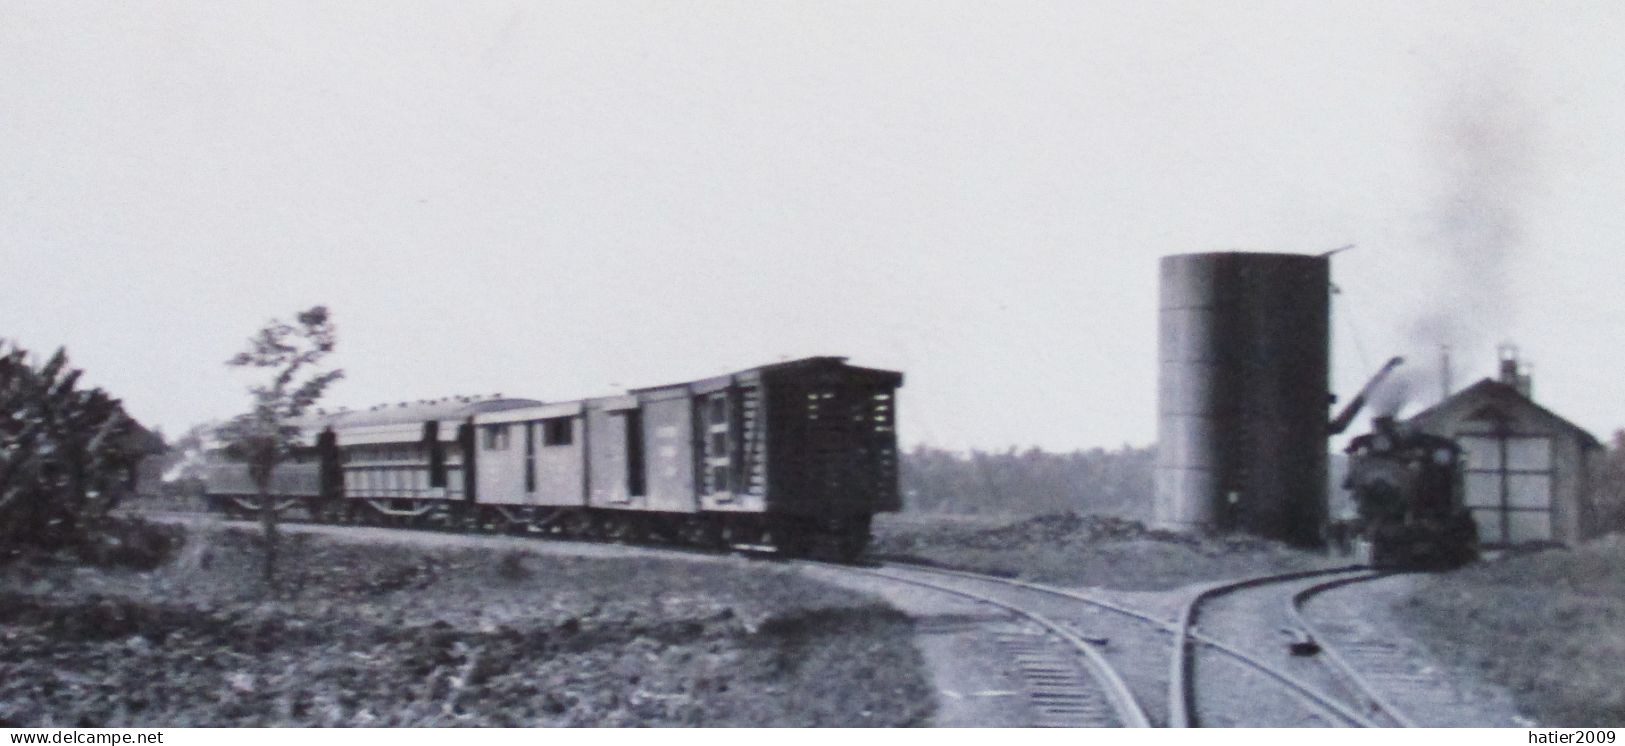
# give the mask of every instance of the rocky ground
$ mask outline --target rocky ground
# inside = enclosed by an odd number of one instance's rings
[[[1068,512],[1000,523],[982,520],[971,522],[909,515],[877,517],[871,555],[1058,584],[1130,590],[1164,590],[1188,584],[1253,575],[1347,564],[1347,560],[1292,549],[1279,543],[1243,537],[1199,537],[1149,529],[1139,522],[1113,517]]]
[[[279,590],[270,593],[259,579],[259,537],[244,528],[194,530],[174,556],[149,572],[90,566],[75,557],[24,557],[0,565],[0,726],[477,725],[733,725],[888,726],[924,723],[933,702],[906,617],[870,598],[814,582],[790,570],[721,556],[692,561],[538,555],[525,550],[345,543],[319,536],[284,535]]]

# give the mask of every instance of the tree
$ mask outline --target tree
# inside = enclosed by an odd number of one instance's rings
[[[275,469],[288,458],[299,443],[300,428],[296,421],[308,413],[330,385],[343,377],[342,369],[322,370],[322,362],[335,348],[335,330],[326,307],[318,305],[299,313],[293,325],[274,319],[248,340],[248,348],[227,361],[227,366],[271,370],[270,382],[250,386],[253,409],[232,419],[221,433],[230,453],[244,462],[257,489],[260,521],[265,545],[263,573],[267,585],[275,587],[279,538],[278,509],[270,492]]]
[[[1602,450],[1594,463],[1591,479],[1591,499],[1594,512],[1594,532],[1598,534],[1625,531],[1625,430],[1616,430],[1609,446]]]
[[[124,412],[121,402],[99,388],[78,389],[82,371],[70,367],[65,350],[59,349],[42,365],[35,365],[23,348],[0,340],[0,548],[11,548],[25,543],[53,549],[80,538],[86,523],[107,513],[129,487],[134,466],[144,454],[138,436],[146,433]]]
[[[957,452],[921,445],[902,455],[900,481],[910,511],[1005,515],[1032,515],[1070,511],[1113,515],[1140,520],[1148,519],[1153,485],[1154,448],[1125,446],[1113,452],[1102,449],[1064,453],[1050,453],[1034,447],[1023,450]]]

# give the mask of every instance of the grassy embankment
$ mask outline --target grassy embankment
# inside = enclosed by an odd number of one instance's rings
[[[1399,608],[1400,615],[1443,659],[1452,660],[1509,689],[1523,713],[1546,725],[1580,727],[1618,727],[1625,724],[1625,566],[1625,537],[1615,537],[1570,551],[1558,550],[1506,557],[1426,579]]]
[[[875,601],[813,582],[784,569],[722,558],[702,562],[575,558],[508,551],[349,544],[294,533],[286,537],[283,590],[271,598],[259,587],[257,538],[241,529],[190,536],[179,554],[150,572],[87,567],[74,558],[22,558],[0,567],[0,726],[210,725],[745,725],[892,726],[924,723],[932,702],[907,618]]]

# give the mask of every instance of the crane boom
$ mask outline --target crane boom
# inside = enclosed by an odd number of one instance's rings
[[[1396,368],[1404,362],[1402,357],[1396,356],[1388,361],[1366,384],[1340,413],[1328,425],[1329,435],[1338,435],[1348,428],[1363,407],[1372,391]]]

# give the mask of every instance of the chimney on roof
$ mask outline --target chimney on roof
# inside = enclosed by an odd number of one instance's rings
[[[1440,349],[1440,366],[1441,402],[1449,398],[1453,391],[1451,350],[1449,344],[1441,344]]]
[[[1498,347],[1499,369],[1499,382],[1511,386],[1526,398],[1532,398],[1532,381],[1527,364],[1520,363],[1518,347],[1510,343],[1504,343]]]

